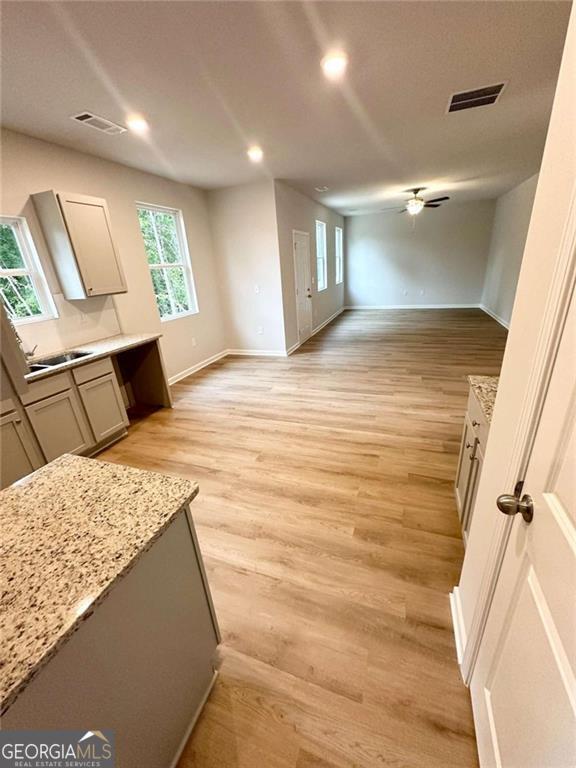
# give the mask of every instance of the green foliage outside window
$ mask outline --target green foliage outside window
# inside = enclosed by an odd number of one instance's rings
[[[0,224],[0,294],[5,307],[9,315],[14,319],[18,319],[42,315],[42,309],[32,281],[27,272],[26,266],[12,225],[6,224]],[[20,270],[25,274],[8,274],[6,270]]]
[[[184,256],[181,251],[177,228],[176,215],[169,211],[165,212],[143,208],[138,208],[138,216],[148,262],[151,268],[151,274],[156,300],[161,318],[173,316],[190,311],[190,299],[184,264]]]

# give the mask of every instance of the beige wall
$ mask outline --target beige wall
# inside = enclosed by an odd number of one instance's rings
[[[282,354],[285,350],[282,299],[275,206],[272,180],[211,191],[209,195],[212,229],[221,282],[222,296],[227,318],[229,345],[230,349],[247,351],[252,350]]]
[[[9,131],[2,131],[2,189],[1,214],[24,215],[28,221],[60,313],[59,320],[18,326],[26,345],[39,344],[38,353],[48,352],[121,332],[159,332],[163,334],[162,345],[169,376],[173,376],[222,351],[226,346],[215,262],[213,257],[206,196],[204,192],[157,176]],[[57,189],[102,197],[108,201],[113,230],[128,283],[128,294],[107,298],[94,298],[78,302],[68,302],[62,296],[29,195],[48,189]],[[182,209],[188,239],[200,311],[197,315],[161,323],[157,311],[135,208],[136,200]],[[121,137],[111,137],[110,141],[122,141]]]
[[[344,275],[344,283],[335,285],[335,225],[344,228],[344,220],[342,216],[289,187],[284,183],[276,181],[274,185],[278,236],[282,277],[282,286],[286,346],[288,350],[298,342],[298,333],[296,311],[295,274],[292,233],[294,229],[310,233],[311,261],[311,270],[314,286],[316,273],[315,246],[315,223],[317,219],[325,222],[327,226],[328,282],[327,289],[319,293],[313,288],[312,294],[313,316],[313,328],[316,328],[342,308],[344,300],[344,285],[346,281],[346,271]]]
[[[311,268],[315,276],[315,219],[321,219],[327,223],[328,268],[328,288],[320,293],[313,291],[313,323],[316,328],[342,308],[344,285],[335,286],[334,226],[344,226],[342,217],[281,183],[265,180],[259,183],[206,192],[125,166],[10,131],[2,131],[2,214],[26,216],[60,314],[58,319],[18,326],[26,348],[38,345],[37,354],[46,354],[118,333],[160,332],[169,377],[176,378],[227,349],[283,354],[298,341],[296,314],[292,229],[300,229],[311,233]],[[30,195],[50,188],[106,198],[109,207],[113,231],[128,284],[127,294],[67,302],[62,294]],[[192,263],[200,313],[162,323],[158,315],[136,212],[136,201],[182,209]]]
[[[538,178],[536,174],[502,196],[497,200],[493,228],[482,299],[483,306],[504,325],[508,327],[513,307],[516,290]]]
[[[490,199],[465,203],[448,202],[440,208],[424,211],[413,220],[408,214],[385,213],[347,218],[347,259],[346,304],[353,307],[420,306],[440,305],[455,306],[478,305],[481,300],[495,205]]]

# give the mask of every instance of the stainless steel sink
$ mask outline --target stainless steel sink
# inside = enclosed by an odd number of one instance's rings
[[[50,366],[42,364],[35,363],[28,366],[30,371],[31,372],[36,372],[48,369]]]
[[[90,354],[89,352],[77,351],[72,351],[62,354],[40,359],[29,365],[31,371],[43,370],[48,367],[51,367],[76,360]]]

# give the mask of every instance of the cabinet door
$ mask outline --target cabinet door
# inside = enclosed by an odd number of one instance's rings
[[[94,444],[90,429],[83,413],[75,391],[70,389],[27,406],[26,411],[37,439],[47,460],[51,461],[64,453],[82,453]]]
[[[128,420],[119,388],[114,373],[110,373],[104,376],[80,385],[79,390],[82,401],[97,443],[122,430],[128,425]]]
[[[118,255],[112,237],[106,200],[84,196],[59,193],[58,196],[62,212],[87,296],[103,295],[127,291],[126,286]]]
[[[471,525],[472,517],[480,478],[483,462],[483,455],[479,444],[478,443],[471,463],[471,468],[469,482],[465,504],[465,514],[462,520],[463,529],[465,541],[467,540],[468,535]]]
[[[466,503],[468,486],[472,467],[472,452],[474,449],[476,441],[476,437],[468,414],[466,414],[463,433],[462,441],[455,487],[455,492],[458,511],[461,522],[464,520],[466,509]]]
[[[4,488],[37,469],[44,464],[44,460],[35,444],[34,439],[17,410],[0,417],[0,487]]]

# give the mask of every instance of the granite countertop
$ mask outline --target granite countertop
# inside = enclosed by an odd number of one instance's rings
[[[491,421],[499,381],[499,377],[495,376],[468,376],[468,381],[478,400],[482,410],[488,422]]]
[[[198,491],[198,484],[188,480],[72,455],[65,455],[0,492],[0,510],[2,534],[0,553],[2,559],[3,581],[0,599],[0,635],[2,639],[2,660],[0,664],[0,711],[5,711],[36,673],[42,668],[110,590],[116,581],[124,576]]]
[[[50,353],[42,353],[29,359],[28,363],[33,364],[47,358],[66,353],[68,351],[78,351],[87,352],[88,354],[80,358],[53,366],[41,371],[31,372],[25,376],[27,381],[34,381],[64,370],[79,366],[97,359],[109,356],[128,349],[154,341],[161,337],[161,334],[156,333],[152,334],[136,334],[128,335],[122,334],[75,346],[71,348]]]

